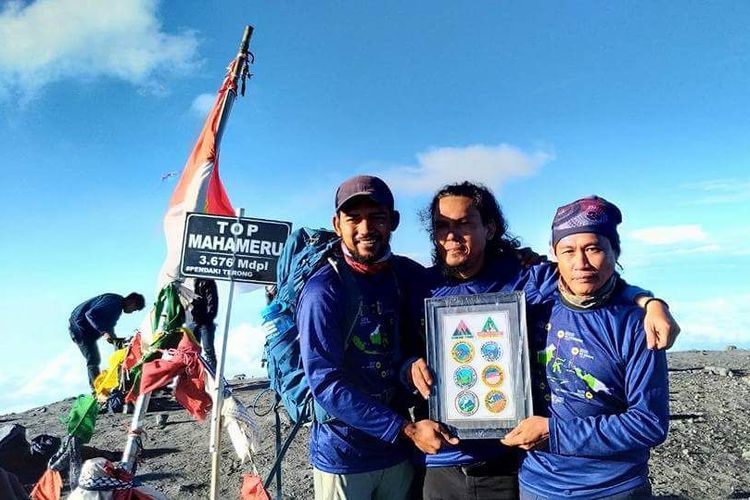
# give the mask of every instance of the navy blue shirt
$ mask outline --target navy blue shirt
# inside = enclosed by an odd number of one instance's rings
[[[634,305],[630,297],[624,297],[620,289],[605,307],[582,310],[566,306],[555,292],[548,324],[533,326],[530,335],[532,348],[536,351],[536,375],[533,379],[536,396],[541,396],[542,405],[536,404],[534,409],[549,416],[549,451],[530,451],[523,462],[519,478],[523,488],[540,496],[590,498],[614,495],[647,484],[649,449],[665,440],[669,423],[667,363],[664,351],[650,351],[646,346],[642,309]]]
[[[329,263],[312,276],[303,289],[297,309],[297,321],[303,366],[316,403],[335,419],[328,423],[313,422],[309,452],[312,464],[321,471],[339,474],[367,472],[386,468],[398,464],[408,457],[411,445],[398,435],[406,422],[405,413],[395,410],[404,399],[404,391],[397,374],[403,361],[399,326],[400,284],[407,284],[409,276],[400,276],[398,282],[390,269],[371,276],[350,272],[362,298],[362,312],[349,333],[344,283]],[[423,269],[419,265],[404,258],[394,257],[399,260],[399,269]]]
[[[76,307],[72,313],[69,320],[71,333],[76,340],[87,341],[95,340],[102,336],[105,331],[114,334],[114,328],[119,318],[123,311],[123,297],[117,294],[111,293],[106,293],[88,300]]]

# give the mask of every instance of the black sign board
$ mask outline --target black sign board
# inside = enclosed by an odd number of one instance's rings
[[[198,213],[188,213],[186,217],[180,271],[185,276],[206,278],[263,284],[275,284],[277,262],[285,242],[291,231],[292,223],[280,221],[210,215]]]

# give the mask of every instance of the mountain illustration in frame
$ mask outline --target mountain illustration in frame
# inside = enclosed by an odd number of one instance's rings
[[[498,337],[503,335],[503,332],[499,331],[492,317],[488,316],[481,331],[477,332],[477,336],[481,338],[492,337]]]
[[[451,339],[466,339],[473,338],[473,335],[464,321],[465,320],[461,320],[453,333]]]

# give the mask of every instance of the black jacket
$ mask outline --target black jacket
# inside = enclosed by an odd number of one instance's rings
[[[214,280],[197,278],[195,281],[195,292],[197,295],[192,302],[191,307],[191,313],[194,322],[200,324],[207,324],[213,322],[218,312],[218,293],[216,284]]]

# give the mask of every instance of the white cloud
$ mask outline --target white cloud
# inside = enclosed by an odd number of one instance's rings
[[[750,200],[750,180],[746,179],[716,179],[697,183],[684,185],[683,187],[690,190],[701,191],[701,195],[692,200],[692,204],[717,204],[736,203]]]
[[[193,101],[190,108],[191,113],[201,118],[205,118],[212,106],[216,97],[215,94],[204,93],[197,96]]]
[[[157,0],[96,0],[83,2],[79,0],[37,0],[26,5],[19,1],[6,2],[0,13],[0,94],[16,93],[27,99],[49,83],[69,79],[92,79],[106,77],[123,80],[153,91],[161,89],[157,78],[162,74],[185,71],[195,66],[197,41],[194,33],[169,34],[164,32],[156,14]]]
[[[70,344],[60,351],[53,359],[30,364],[30,368],[26,371],[0,380],[0,414],[26,410],[32,407],[46,404],[83,393],[89,392],[85,362],[79,351],[74,345]]]
[[[227,349],[228,355],[225,365],[225,377],[229,378],[237,374],[244,373],[248,378],[257,377],[267,377],[266,369],[261,367],[261,361],[265,339],[265,333],[259,325],[252,325],[248,323],[242,323],[230,329]],[[217,332],[215,347],[218,353],[220,349],[221,336]]]
[[[629,233],[630,237],[648,245],[669,245],[678,243],[707,241],[708,236],[703,230],[700,225],[676,225],[672,226],[657,226],[635,230]]]
[[[22,374],[10,375],[6,374],[0,378],[0,414],[26,410],[32,407],[46,404],[83,393],[89,393],[85,362],[79,351],[74,345],[70,344],[63,349],[53,359],[34,364],[35,369]],[[261,327],[246,323],[242,323],[230,329],[228,341],[228,356],[225,366],[225,376],[228,378],[243,372],[249,378],[267,376],[266,369],[261,367],[261,361],[265,339],[265,334]],[[105,347],[101,350],[102,356],[102,369],[106,367],[108,357],[111,351]],[[221,347],[221,331],[217,330],[215,345],[217,352]]]
[[[52,392],[58,394],[63,390],[65,394],[76,395],[82,392],[88,392],[88,382],[85,362],[79,351],[73,344],[64,349],[50,361],[38,365],[40,369],[15,392],[18,397],[37,397]]]
[[[394,189],[408,193],[420,193],[431,192],[445,184],[465,180],[475,181],[497,188],[511,178],[533,175],[539,168],[553,159],[553,155],[544,151],[525,152],[515,146],[503,144],[489,146],[480,144],[463,147],[447,147],[437,148],[418,154],[416,165],[395,167],[385,171],[382,175]]]
[[[670,308],[683,329],[683,333],[678,339],[678,347],[686,348],[697,346],[722,346],[728,344],[736,344],[748,347],[750,340],[746,332],[747,326],[750,322],[750,308],[746,307],[750,300],[750,293],[736,296],[720,297],[714,297],[698,301],[670,302]]]

